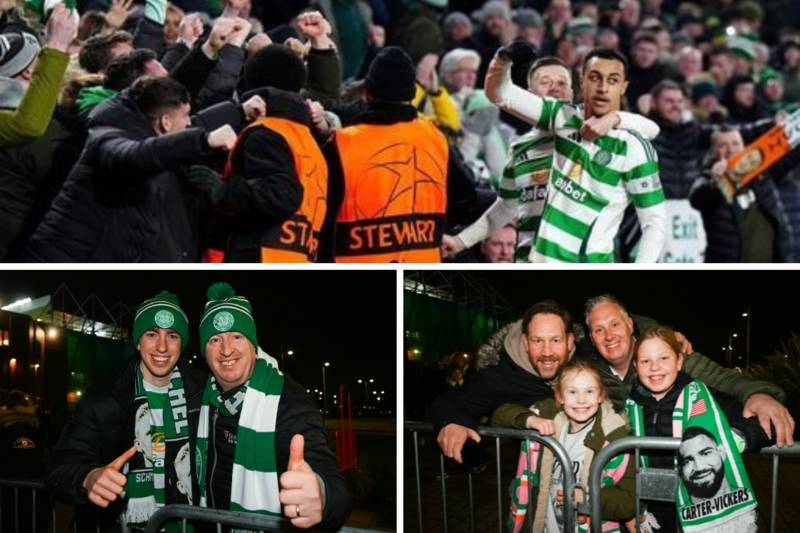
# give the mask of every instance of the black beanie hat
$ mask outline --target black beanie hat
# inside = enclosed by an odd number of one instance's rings
[[[307,72],[304,62],[285,45],[271,44],[261,49],[247,60],[244,66],[243,80],[245,91],[263,87],[271,87],[297,93],[306,85]]]
[[[397,46],[390,46],[382,48],[370,65],[365,80],[365,87],[369,95],[375,99],[392,102],[404,102],[411,101],[415,94],[416,70],[408,54]]]

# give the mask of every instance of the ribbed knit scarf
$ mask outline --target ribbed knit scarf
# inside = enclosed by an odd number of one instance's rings
[[[694,380],[684,387],[677,400],[673,412],[673,436],[708,444],[705,448],[697,450],[681,460],[676,455],[676,467],[681,473],[681,462],[695,461],[695,471],[712,468],[708,458],[697,461],[693,457],[721,458],[724,475],[720,489],[711,497],[699,497],[689,484],[682,478],[676,490],[676,502],[679,520],[684,531],[689,532],[710,530],[728,532],[756,531],[755,519],[756,499],[740,454],[740,449],[724,414],[704,383]],[[644,436],[644,420],[642,407],[628,398],[626,405],[634,435]],[[712,435],[715,442],[711,443],[707,435],[696,435],[697,430],[689,430],[694,427],[701,428]],[[646,455],[641,455],[643,467],[648,465]]]
[[[208,440],[214,436],[209,434],[209,420],[212,406],[221,416],[234,416],[240,412],[237,434],[237,443],[234,454],[230,504],[230,510],[280,516],[281,512],[275,450],[275,429],[278,405],[284,384],[284,376],[280,371],[276,360],[258,348],[258,354],[253,372],[248,382],[228,400],[224,401],[213,375],[209,376],[204,393],[198,428],[197,448],[195,460],[200,489],[200,506],[207,506],[207,462]]]
[[[126,492],[128,499],[125,515],[126,523],[145,523],[157,509],[169,503],[192,504],[191,459],[186,402],[181,375],[177,367],[173,371],[167,394],[145,390],[141,367],[138,366],[134,401],[135,423],[135,445],[138,451],[126,465],[127,474]],[[168,493],[166,477],[173,479]]]

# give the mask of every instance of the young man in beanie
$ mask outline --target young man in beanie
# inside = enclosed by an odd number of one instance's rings
[[[416,109],[408,104],[414,95],[416,73],[410,58],[401,48],[390,46],[382,49],[371,64],[365,79],[366,110],[351,126],[339,130],[324,148],[330,173],[329,214],[325,234],[325,245],[331,248],[337,262],[438,262],[442,259],[439,250],[445,223],[470,223],[477,214],[477,200],[470,174],[445,137],[431,122],[418,118]]]
[[[179,358],[183,347],[188,343],[189,333],[188,319],[174,294],[164,291],[145,301],[136,310],[132,332],[140,356],[130,359],[111,383],[98,383],[81,399],[75,416],[65,429],[49,463],[46,481],[49,489],[57,498],[74,505],[90,502],[116,515],[122,512],[127,524],[144,524],[159,507],[170,504],[191,504],[193,500],[192,482],[188,475],[191,471],[190,424],[189,417],[193,406],[195,418],[201,398],[202,383]]]
[[[320,231],[325,217],[328,182],[327,164],[311,131],[312,122],[307,105],[299,93],[306,83],[307,71],[303,61],[285,45],[271,44],[261,49],[245,62],[241,85],[244,100],[258,94],[266,103],[266,116],[254,123],[240,134],[226,166],[224,182],[211,176],[199,185],[208,189],[218,210],[223,235],[217,239],[224,248],[224,260],[230,262],[316,262]],[[216,260],[222,260],[217,252]]]
[[[196,468],[201,506],[287,517],[295,527],[308,528],[336,529],[342,526],[350,513],[351,501],[343,478],[336,465],[318,409],[299,384],[279,370],[277,361],[258,346],[257,331],[249,301],[236,293],[228,283],[217,283],[208,288],[208,301],[199,325],[200,344],[211,372],[204,391],[197,434]]]

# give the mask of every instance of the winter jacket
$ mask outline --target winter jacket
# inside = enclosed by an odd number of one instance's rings
[[[43,48],[38,57],[38,62],[34,70],[32,79],[27,89],[14,80],[0,76],[0,147],[11,146],[30,141],[43,135],[50,121],[57,101],[62,79],[69,62],[70,55],[50,48]],[[9,97],[14,100],[14,106],[5,101]],[[20,91],[24,92],[24,96],[19,101]]]
[[[709,147],[710,141],[710,129],[702,126],[694,121],[673,125],[656,115],[652,116],[662,130],[652,143],[658,155],[659,165],[659,174],[666,199],[688,199],[690,190],[694,182],[701,174],[702,161]]]
[[[307,66],[308,76],[305,87],[301,92],[301,96],[317,101],[326,109],[334,108],[338,105],[342,82],[342,69],[338,53],[335,49],[321,49],[311,48],[307,57]]]
[[[635,491],[634,464],[629,454],[623,454],[612,460],[606,465],[601,476],[603,483],[600,496],[604,521],[603,530],[620,527],[617,522],[628,520],[635,515]],[[574,480],[588,491],[589,481],[589,470],[594,456],[603,448],[615,440],[630,435],[626,417],[614,411],[612,403],[607,400],[600,405],[591,429],[584,440],[586,450],[581,467]],[[534,442],[533,453],[534,476],[538,474],[538,482],[534,488],[533,499],[536,503],[533,515],[525,517],[526,523],[532,523],[532,531],[541,533],[544,529],[554,457],[550,449]],[[526,421],[531,412],[527,407],[514,404],[505,404],[492,414],[491,424],[496,426],[526,429]],[[570,422],[555,400],[543,400],[534,405],[542,418],[553,419],[556,439]],[[528,459],[523,452],[520,456],[521,466],[526,467]],[[518,494],[524,499],[528,495]],[[613,480],[612,485],[607,482]]]
[[[458,107],[453,98],[444,87],[440,87],[438,93],[429,93],[422,85],[417,82],[416,84],[415,95],[411,103],[419,112],[420,116],[430,119],[438,126],[455,133],[461,131],[461,118]]]
[[[135,419],[134,400],[136,377],[140,359],[138,355],[125,363],[114,380],[98,382],[85,394],[79,403],[75,415],[67,424],[47,466],[45,480],[50,491],[58,499],[69,504],[78,505],[88,503],[87,494],[82,485],[87,474],[93,469],[107,465],[128,449],[134,441],[134,425]],[[193,458],[198,419],[205,377],[193,371],[191,367],[179,361],[178,365],[183,383],[189,422],[190,444]],[[118,515],[124,503],[119,499],[109,506],[109,515]],[[196,485],[195,472],[192,466],[193,485]]]
[[[743,261],[744,218],[746,213],[735,198],[729,205],[708,172],[696,181],[690,193],[691,205],[701,213],[707,238],[707,245],[705,261],[709,263],[734,263]],[[798,259],[794,256],[795,236],[774,182],[765,175],[750,183],[740,194],[745,194],[749,191],[753,192],[756,200],[748,209],[759,209],[770,223],[775,234],[772,254],[775,262],[792,262]]]
[[[445,232],[449,232],[448,228],[454,225],[471,223],[481,214],[470,170],[464,164],[456,149],[450,145],[449,150],[447,173],[447,208],[445,226]],[[328,164],[329,179],[328,207],[326,221],[320,240],[320,261],[330,261],[333,255],[335,232],[335,223],[344,195],[344,178],[341,160],[335,139],[334,137],[322,147]],[[356,124],[388,125],[416,120],[418,112],[410,105],[386,102],[373,101],[367,103],[360,115],[352,121]],[[391,140],[391,129],[387,129],[387,142]]]
[[[278,404],[275,428],[275,455],[278,479],[287,470],[290,442],[294,434],[302,434],[304,438],[304,457],[323,485],[324,505],[321,522],[315,529],[337,529],[343,525],[350,513],[352,502],[344,478],[337,467],[335,458],[328,443],[328,435],[317,407],[300,384],[285,373],[284,387]],[[210,508],[228,509],[230,504],[230,491],[236,442],[228,439],[227,435],[237,435],[239,416],[218,416],[212,406],[210,416],[209,439],[214,438],[214,445],[209,445],[207,464],[217,466],[210,470],[206,494]]]
[[[205,125],[165,135],[156,136],[149,121],[124,91],[116,97],[97,106],[90,116],[88,139],[83,153],[22,254],[22,260],[54,262],[178,262],[195,261],[199,258],[198,215],[192,207],[192,193],[177,174],[181,166],[200,162],[210,151],[207,144],[207,132],[223,124],[241,121],[240,112],[227,104],[207,110],[192,120]]]
[[[86,121],[74,111],[57,107],[43,135],[28,142],[0,149],[0,260],[14,260],[17,251],[22,248],[37,226],[50,203],[60,189],[67,175],[79,157],[86,139]]]
[[[491,415],[494,410],[506,403],[528,406],[542,400],[554,398],[551,383],[538,375],[530,362],[529,356],[522,346],[521,321],[517,321],[507,330],[501,346],[497,346],[494,356],[498,358],[496,365],[480,369],[471,380],[467,380],[462,387],[444,394],[435,400],[432,407],[431,416],[436,434],[446,424],[453,423],[476,429],[480,417]]]

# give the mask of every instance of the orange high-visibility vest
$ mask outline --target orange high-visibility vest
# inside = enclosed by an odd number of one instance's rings
[[[448,144],[446,138],[434,125],[427,121],[416,119],[412,121],[385,125],[356,125],[336,131],[336,143],[340,156],[344,181],[344,198],[337,218],[335,253],[336,262],[441,262],[440,246],[447,203]]]
[[[279,226],[269,228],[262,232],[261,245],[261,262],[307,263],[316,261],[319,242],[319,234],[323,224],[327,209],[328,169],[326,161],[307,126],[287,119],[267,117],[255,122],[248,127],[265,127],[281,135],[286,141],[292,151],[297,176],[303,189],[302,203],[296,212]],[[230,174],[230,158],[226,174]]]

